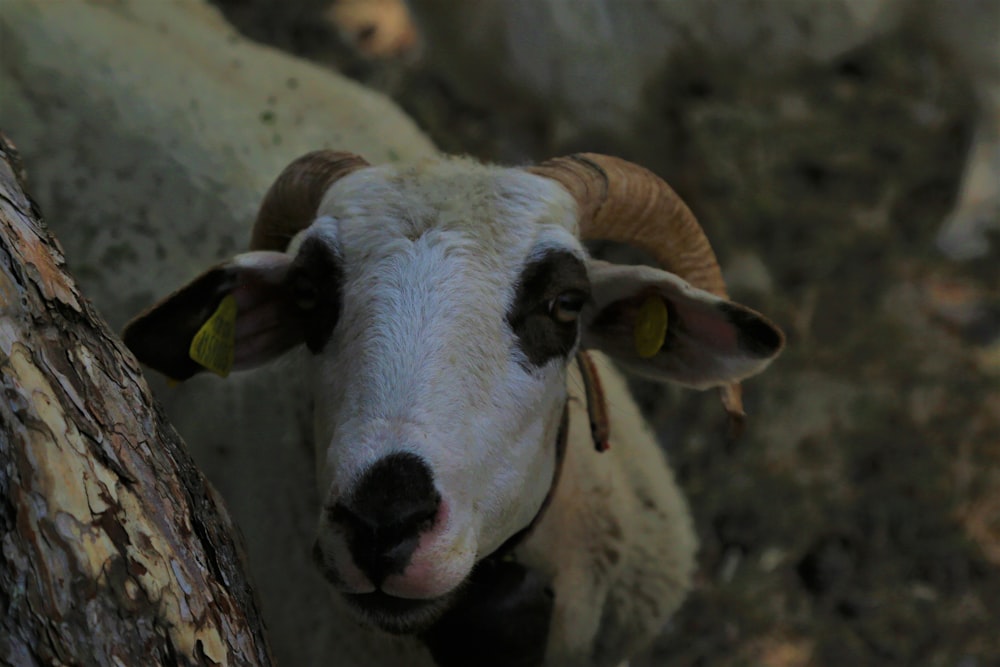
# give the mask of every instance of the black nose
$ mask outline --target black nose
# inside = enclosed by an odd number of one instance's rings
[[[402,573],[408,564],[422,533],[433,525],[440,503],[440,496],[434,487],[433,476],[428,466],[419,456],[409,453],[395,453],[381,459],[366,471],[352,493],[348,498],[329,509],[329,518],[346,528],[348,546],[357,565],[377,586],[389,575]]]

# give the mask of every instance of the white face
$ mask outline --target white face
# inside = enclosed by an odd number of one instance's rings
[[[759,372],[781,351],[782,332],[756,312],[694,287],[675,274],[645,266],[627,267],[587,260],[577,236],[576,202],[557,182],[523,171],[452,160],[401,167],[363,168],[342,177],[328,189],[313,223],[294,238],[287,253],[261,249],[241,254],[207,270],[132,320],[122,337],[142,362],[179,381],[206,370],[190,349],[198,331],[228,303],[235,304],[231,349],[220,346],[231,371],[251,369],[304,343],[313,392],[319,481],[323,498],[315,554],[321,569],[361,614],[384,629],[406,633],[423,630],[450,604],[475,565],[532,522],[550,489],[566,395],[565,370],[586,328],[584,345],[607,352],[627,368],[652,378],[704,388],[729,383]],[[643,306],[653,293],[660,296],[672,322],[652,357],[641,356],[633,341]],[[290,213],[287,207],[273,209],[260,248],[275,244]]]
[[[502,173],[460,161],[399,173],[384,168],[359,171],[334,185],[320,209],[320,219],[297,238],[290,252],[327,254],[340,270],[339,316],[322,348],[310,357],[315,406],[318,476],[324,503],[318,527],[317,558],[329,577],[369,619],[391,630],[410,630],[429,620],[468,575],[474,564],[532,521],[549,489],[553,474],[556,438],[565,398],[565,367],[578,339],[578,326],[553,319],[547,307],[559,294],[587,294],[584,252],[575,235],[574,205],[567,194],[551,181],[515,170]]]

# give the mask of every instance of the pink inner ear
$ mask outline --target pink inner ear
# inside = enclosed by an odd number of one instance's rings
[[[645,266],[626,267],[593,261],[588,266],[596,310],[589,311],[590,319],[585,321],[580,344],[585,348],[598,349],[612,356],[629,372],[656,380],[669,380],[693,387],[704,388],[732,383],[759,372],[779,353],[784,341],[781,332],[759,314],[745,307],[693,287],[675,275]],[[640,357],[635,345],[634,328],[640,305],[651,294],[657,294],[668,303],[670,319],[664,343],[660,351],[651,357]]]
[[[248,313],[239,315],[236,328],[236,343],[234,366],[238,368],[252,366],[272,358],[295,344],[300,339],[293,333],[296,328],[289,323],[282,323],[277,307],[261,306]]]
[[[236,337],[237,341],[255,336],[262,332],[280,325],[280,308],[277,301],[279,294],[262,294],[263,290],[258,287],[249,287],[241,285],[233,291],[237,306]],[[265,290],[272,293],[278,290]],[[272,298],[261,298],[268,295]]]
[[[730,350],[738,346],[738,330],[712,306],[706,304],[678,301],[674,304],[678,308],[680,317],[691,335],[712,347],[724,350]]]
[[[301,325],[289,301],[290,297],[282,285],[258,280],[243,281],[232,293],[237,302],[237,319],[235,329],[235,348],[234,369],[239,370],[252,367],[271,359],[302,341]]]

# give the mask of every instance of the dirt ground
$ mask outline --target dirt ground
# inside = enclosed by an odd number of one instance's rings
[[[880,665],[989,667],[1000,663],[1000,238],[987,258],[964,263],[950,262],[934,249],[933,236],[952,203],[971,130],[972,92],[946,61],[901,38],[889,38],[823,66],[805,67],[770,79],[748,78],[733,64],[703,59],[675,62],[658,103],[674,141],[654,167],[691,203],[718,252],[735,298],[770,315],[788,333],[788,350],[770,370],[744,387],[751,428],[739,442],[726,441],[723,414],[714,396],[637,383],[636,390],[675,466],[692,506],[702,544],[696,588],[679,614],[636,667],[668,665],[827,667]],[[340,70],[393,96],[444,150],[490,159],[546,156],[544,129],[511,126],[507,120],[457,101],[447,86],[420,65],[365,61],[346,48],[309,2],[290,7],[256,0],[216,0],[246,34]]]

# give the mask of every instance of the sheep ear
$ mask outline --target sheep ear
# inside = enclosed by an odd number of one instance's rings
[[[129,322],[122,333],[124,342],[140,361],[174,380],[181,381],[207,369],[224,377],[232,370],[240,370],[259,365],[303,341],[302,319],[296,308],[288,276],[292,260],[287,254],[275,252],[250,252],[213,267]]]
[[[599,349],[618,361],[626,370],[654,380],[669,380],[699,389],[735,382],[761,371],[779,354],[785,342],[782,331],[757,312],[694,287],[674,274],[645,266],[625,266],[590,260],[588,268],[592,289],[592,302],[583,312],[581,347]]]

